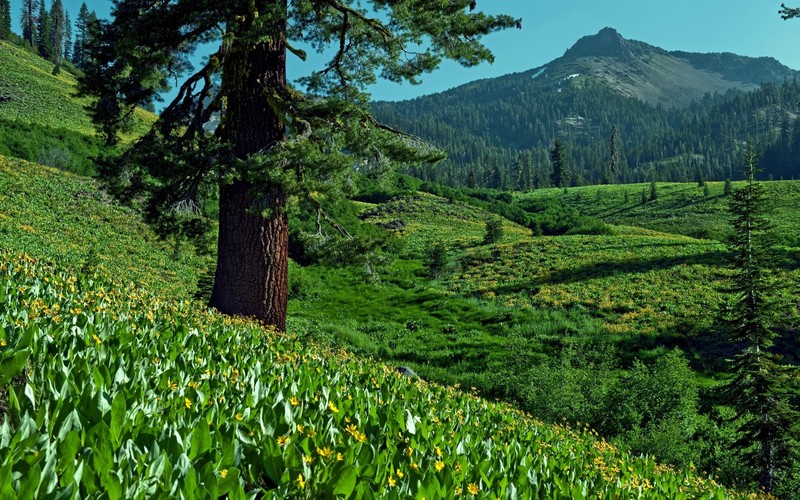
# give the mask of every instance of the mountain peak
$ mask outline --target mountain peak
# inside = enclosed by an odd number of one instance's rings
[[[620,35],[614,28],[606,27],[601,30],[595,35],[585,36],[578,40],[563,56],[567,58],[592,57],[612,57],[624,60],[632,60],[643,51],[640,43],[627,40]]]

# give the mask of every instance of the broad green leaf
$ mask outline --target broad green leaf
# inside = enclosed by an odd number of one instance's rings
[[[22,372],[31,353],[29,349],[26,348],[16,352],[11,356],[0,359],[0,387],[6,386],[16,376]]]
[[[24,474],[20,479],[19,488],[19,492],[16,498],[20,500],[26,500],[35,498],[37,490],[42,482],[42,474],[40,465],[37,463],[30,468],[27,474]]]
[[[205,452],[210,449],[213,444],[208,422],[203,418],[201,418],[195,426],[192,432],[189,455],[189,459],[194,459]]]
[[[349,466],[342,469],[341,473],[339,475],[334,481],[334,495],[343,495],[348,498],[353,492],[358,480],[358,472],[354,467]]]
[[[125,420],[127,408],[126,407],[126,399],[123,392],[119,391],[116,395],[113,400],[111,407],[111,411],[110,432],[111,438],[115,446],[119,446],[120,442],[120,438]]]

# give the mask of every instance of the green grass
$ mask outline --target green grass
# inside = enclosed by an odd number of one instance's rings
[[[610,224],[641,227],[661,232],[679,234],[696,237],[723,240],[729,232],[730,220],[727,210],[728,198],[723,194],[724,182],[707,182],[710,196],[704,196],[703,189],[696,183],[657,183],[657,199],[643,204],[641,200],[642,192],[649,198],[650,184],[592,186],[569,188],[566,193],[561,189],[544,189],[518,194],[515,198],[537,200],[558,198],[575,207],[584,215],[596,217]],[[763,181],[767,194],[769,218],[775,226],[775,232],[782,244],[800,247],[800,214],[796,209],[796,201],[800,195],[800,181]],[[742,187],[742,182],[732,182],[733,188]],[[625,201],[626,192],[629,200]]]
[[[77,79],[64,69],[57,75],[53,75],[54,65],[32,52],[4,41],[0,41],[0,67],[4,68],[0,74],[0,94],[8,99],[0,103],[0,118],[23,123],[33,123],[53,129],[65,129],[87,135],[93,135],[95,131],[90,118],[84,108],[92,102],[87,98],[77,98]],[[155,119],[154,115],[138,108],[134,115],[133,126],[125,138],[129,140],[142,134]]]
[[[91,259],[118,278],[181,296],[189,296],[194,292],[199,277],[211,264],[209,257],[197,257],[189,244],[176,247],[175,241],[163,241],[132,211],[119,205],[100,189],[95,181],[48,167],[0,156],[0,249],[16,252],[25,252],[32,256],[58,262],[65,266],[80,269]]]

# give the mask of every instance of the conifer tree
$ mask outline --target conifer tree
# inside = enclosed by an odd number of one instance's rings
[[[69,14],[65,8],[64,15],[64,29],[63,52],[63,59],[70,61],[72,60],[72,25],[71,20]]]
[[[54,64],[59,65],[62,61],[64,52],[65,22],[65,16],[62,0],[53,0],[51,6],[49,15],[50,23],[50,59]]]
[[[570,175],[564,146],[561,140],[558,137],[554,142],[554,146],[550,154],[552,168],[551,181],[554,187],[568,187],[570,180]]]
[[[729,366],[733,376],[723,390],[726,398],[744,421],[739,430],[740,436],[734,445],[748,464],[759,471],[759,484],[769,493],[774,490],[779,469],[785,465],[797,443],[792,440],[792,429],[799,415],[791,405],[787,372],[780,364],[780,357],[772,351],[780,318],[780,305],[773,297],[774,281],[766,266],[771,262],[768,235],[769,225],[763,214],[765,198],[763,187],[755,181],[757,157],[751,144],[746,153],[746,186],[732,192],[730,203],[733,234],[728,244],[730,252],[729,260],[733,274],[728,292],[732,295],[732,303],[724,313],[727,339],[738,349]]]
[[[445,2],[362,0],[176,0],[172,2],[120,0],[114,2],[113,22],[99,22],[90,42],[91,52],[81,90],[97,97],[92,113],[106,140],[112,144],[133,109],[157,96],[176,75],[185,76],[175,99],[164,109],[153,129],[118,161],[105,167],[107,178],[118,181],[115,189],[126,194],[141,188],[149,192],[150,210],[163,221],[187,232],[207,222],[210,214],[202,200],[219,196],[218,258],[210,305],[224,313],[253,317],[281,330],[285,328],[288,257],[287,204],[298,199],[320,209],[318,196],[340,192],[353,172],[354,156],[362,166],[382,171],[390,166],[389,160],[412,163],[442,159],[442,153],[419,140],[379,124],[371,115],[365,87],[375,81],[377,73],[390,80],[417,82],[422,74],[433,71],[445,57],[470,67],[493,58],[480,41],[481,36],[519,24],[510,16],[490,16],[475,10],[475,0],[449,0]],[[307,93],[286,84],[286,56],[307,60],[299,43],[333,55],[327,64],[300,80]],[[188,72],[187,58],[200,43],[220,42],[217,49],[193,75]],[[205,125],[220,112],[224,118],[212,133]]]
[[[88,32],[90,17],[90,13],[85,2],[81,4],[75,24],[75,38],[72,53],[72,61],[77,67],[82,68],[84,61],[84,56]]]
[[[22,15],[22,34],[23,40],[27,43],[29,47],[37,47],[36,38],[36,34],[38,23],[36,15],[39,4],[34,0],[23,0]]]
[[[608,179],[610,183],[616,183],[619,178],[619,140],[617,127],[615,125],[612,130],[608,143]]]
[[[11,35],[11,19],[10,0],[0,0],[0,40],[5,40],[10,39]]]
[[[50,17],[45,7],[44,0],[42,0],[39,6],[39,13],[37,19],[37,48],[40,55],[41,56],[46,59],[50,59],[52,55],[52,25]]]

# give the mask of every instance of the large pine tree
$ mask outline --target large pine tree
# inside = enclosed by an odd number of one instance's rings
[[[0,0],[0,40],[5,40],[10,39],[12,31],[11,30],[11,19],[10,0]]]
[[[36,47],[36,33],[38,20],[36,14],[39,4],[34,0],[23,0],[22,15],[21,21],[22,27],[22,34],[23,40],[27,43],[29,47]]]
[[[416,82],[421,74],[434,70],[445,57],[470,67],[493,57],[478,39],[491,32],[514,26],[518,21],[507,16],[490,16],[474,11],[475,0],[423,2],[416,0],[234,0],[223,2],[216,0],[117,0],[111,23],[101,23],[94,37],[83,90],[98,97],[93,113],[110,143],[134,106],[148,102],[177,75],[186,75],[175,99],[166,107],[152,131],[128,152],[117,172],[127,188],[150,187],[152,212],[191,224],[207,215],[202,200],[214,189],[219,193],[219,222],[217,267],[210,304],[224,313],[254,317],[281,330],[285,328],[287,292],[287,203],[298,197],[314,205],[324,193],[336,193],[355,169],[384,168],[388,158],[411,160],[440,157],[417,140],[386,128],[371,118],[365,87],[375,81],[377,73],[390,80]],[[305,47],[333,57],[302,80],[304,94],[286,83],[286,56],[306,60]],[[197,72],[187,73],[187,58],[200,43],[217,42],[217,48]],[[216,114],[222,118],[213,133],[206,126]]]
[[[53,53],[52,48],[52,23],[49,15],[46,9],[44,0],[39,3],[39,13],[37,17],[36,38],[36,44],[39,53],[43,58],[50,59]]]
[[[732,378],[725,388],[727,399],[737,410],[737,416],[743,420],[736,447],[747,463],[759,472],[759,482],[766,491],[774,491],[778,470],[788,462],[792,448],[797,446],[792,437],[792,429],[799,415],[791,404],[789,390],[790,381],[785,368],[780,365],[780,357],[773,350],[780,319],[780,305],[774,298],[774,280],[767,268],[772,261],[768,236],[770,227],[764,216],[765,197],[763,187],[755,181],[757,157],[751,145],[746,154],[746,186],[732,193],[730,204],[733,234],[729,243],[731,265],[733,273],[729,290],[733,300],[725,316],[728,340],[738,349],[731,363]]]
[[[64,29],[63,52],[63,59],[69,61],[72,59],[72,25],[71,20],[69,14],[65,8],[64,15]]]
[[[64,52],[64,41],[66,29],[65,24],[65,16],[63,4],[61,0],[53,0],[49,15],[51,28],[50,33],[50,48],[51,52],[50,57],[51,61],[56,65],[61,64]]]

